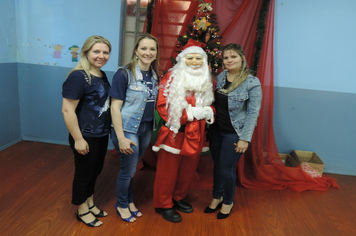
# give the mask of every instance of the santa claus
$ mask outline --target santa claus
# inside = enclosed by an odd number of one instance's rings
[[[153,147],[153,151],[159,152],[158,157],[156,175],[154,186],[154,206],[157,213],[161,214],[163,218],[171,222],[180,222],[182,219],[180,215],[176,210],[187,213],[193,212],[193,208],[189,203],[182,201],[186,196],[198,165],[200,154],[202,150],[204,141],[204,132],[206,123],[213,123],[215,110],[211,105],[214,100],[213,89],[213,85],[208,65],[207,56],[205,52],[201,47],[203,44],[190,39],[176,59],[177,63],[162,79],[160,83],[160,89],[157,104],[157,109],[161,117],[166,122],[160,129],[157,136],[157,140]]]

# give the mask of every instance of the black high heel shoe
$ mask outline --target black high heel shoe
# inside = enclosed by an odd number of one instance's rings
[[[89,208],[90,212],[96,217],[99,218],[108,216],[106,215],[105,215],[103,210],[99,210],[101,211],[97,214],[95,214],[90,210],[92,209],[96,206],[94,205],[90,207]]]
[[[78,211],[74,214],[76,214],[76,219],[81,222],[82,222],[86,225],[90,227],[100,227],[102,224],[96,226],[95,224],[100,220],[96,219],[94,221],[87,223],[83,221],[81,217],[82,217],[91,213],[90,211],[87,212],[83,214],[79,214]]]
[[[222,206],[223,202],[222,202],[220,203],[219,203],[215,209],[211,208],[208,206],[205,208],[204,213],[212,213],[216,212],[216,210],[220,209]]]
[[[228,215],[230,215],[235,204],[234,205],[234,201],[232,204],[233,204],[231,208],[229,213],[225,214],[220,211],[217,216],[217,219],[224,219],[228,217],[230,216]]]

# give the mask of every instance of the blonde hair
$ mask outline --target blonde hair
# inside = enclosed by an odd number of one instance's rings
[[[87,54],[96,43],[102,43],[106,44],[109,48],[109,52],[111,52],[111,45],[109,41],[105,38],[101,36],[95,35],[90,37],[84,42],[84,43],[80,53],[80,59],[76,66],[67,74],[67,78],[72,72],[79,70],[84,70],[87,75],[89,79],[89,84],[91,81],[90,68],[90,64],[87,58]]]
[[[132,76],[135,80],[136,78],[136,74],[135,69],[137,62],[136,55],[136,51],[138,48],[140,41],[146,38],[149,39],[153,40],[157,43],[156,44],[157,55],[155,60],[152,64],[151,62],[152,67],[156,73],[158,78],[159,78],[159,74],[158,72],[160,64],[159,66],[159,64],[160,56],[158,42],[157,38],[150,34],[146,33],[139,36],[137,39],[132,53],[132,57],[130,62],[128,68],[133,76]]]
[[[242,59],[241,69],[239,74],[238,75],[233,81],[227,89],[219,89],[226,94],[234,90],[245,81],[250,74],[250,71],[247,63],[244,54],[242,47],[238,44],[236,44],[230,43],[224,47],[223,54],[223,56],[226,51],[230,50],[234,51],[239,54]]]

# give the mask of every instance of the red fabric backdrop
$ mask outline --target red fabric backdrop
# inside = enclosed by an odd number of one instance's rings
[[[275,0],[270,0],[268,15],[266,22],[266,29],[263,46],[261,54],[258,72],[257,76],[260,80],[262,85],[263,95],[262,105],[258,122],[251,145],[249,150],[240,161],[238,168],[239,178],[242,185],[248,188],[265,190],[274,189],[290,189],[295,191],[316,190],[326,190],[331,186],[339,188],[334,179],[324,175],[320,178],[313,178],[304,172],[300,166],[296,167],[286,167],[279,156],[275,141],[273,129],[273,47],[274,25],[274,12]]]
[[[170,59],[171,57],[175,58],[177,54],[175,51],[176,47],[177,39],[179,35],[184,35],[187,28],[186,26],[191,22],[192,18],[197,12],[199,1],[189,0],[174,1],[166,0],[156,0],[155,3],[151,32],[152,35],[156,36],[159,42],[160,52],[160,63],[161,65],[160,70],[167,71],[173,66]]]
[[[260,8],[261,8],[262,0],[236,0],[232,1],[226,0],[213,0],[213,12],[217,15],[217,19],[219,23],[220,31],[219,35],[223,37],[221,41],[222,45],[225,45],[229,43],[237,43],[241,45],[244,51],[248,64],[251,65],[253,59],[256,34],[257,24]]]
[[[331,186],[339,188],[335,180],[324,175],[320,178],[312,178],[299,167],[286,167],[279,156],[274,137],[273,126],[273,44],[274,22],[274,11],[275,1],[271,0],[269,6],[268,17],[266,21],[266,29],[257,77],[261,80],[263,94],[262,105],[258,122],[249,150],[241,159],[238,166],[238,172],[239,180],[244,187],[252,189],[264,190],[279,189],[288,189],[296,191],[315,190],[326,190]],[[246,57],[250,66],[253,59],[256,34],[257,22],[263,0],[212,0],[213,12],[217,14],[220,30],[220,35],[224,37],[221,41],[223,46],[229,43],[239,43],[244,49]],[[186,25],[191,22],[192,17],[197,11],[199,2],[192,0],[177,1],[161,0],[156,0],[152,29],[151,33],[159,39],[161,54],[161,70],[167,71],[171,66],[170,57],[175,57],[175,47],[178,35],[185,35]],[[198,169],[195,186],[206,187],[211,186],[212,169],[210,160],[205,157]],[[153,164],[154,154],[149,152],[145,156],[145,161]]]

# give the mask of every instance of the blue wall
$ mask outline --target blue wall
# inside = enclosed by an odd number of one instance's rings
[[[354,71],[356,48],[355,40],[356,30],[356,1],[352,0],[341,0],[337,1],[329,0],[276,0],[275,9],[275,38],[274,42],[275,48],[275,86],[282,87],[309,89],[350,93],[356,93],[356,82],[352,75]]]
[[[122,7],[123,1],[105,0],[100,1],[90,0],[76,0],[51,1],[33,0],[29,1],[13,0],[2,0],[0,4],[0,20],[4,23],[0,25],[0,51],[5,53],[0,53],[0,77],[1,83],[7,85],[0,88],[1,125],[0,150],[5,148],[21,140],[40,141],[54,143],[67,144],[68,131],[65,126],[61,110],[62,102],[61,90],[63,82],[70,69],[76,65],[72,60],[72,55],[69,47],[76,44],[80,47],[89,36],[97,34],[105,37],[113,44],[109,62],[102,69],[106,71],[110,81],[118,65],[118,60],[121,53],[119,49],[122,36]],[[55,45],[62,45],[58,58],[54,56]],[[114,147],[110,143],[110,148]]]
[[[12,0],[2,0],[0,3],[0,58],[0,150],[8,147],[21,140],[20,113],[19,99],[17,66],[16,53],[16,25],[15,2]]]
[[[16,23],[16,9],[14,0],[1,0],[0,3],[0,23],[1,21],[0,28],[0,63],[17,62],[17,54],[16,56],[17,50]]]
[[[4,149],[8,147],[21,140],[20,112],[19,99],[18,84],[17,63],[0,63],[0,112],[0,150]]]
[[[70,47],[74,45],[81,47],[86,39],[92,35],[101,35],[108,39],[112,45],[112,49],[111,58],[103,69],[110,70],[115,70],[118,64],[118,59],[119,53],[118,47],[120,43],[120,16],[121,6],[120,1],[110,0],[103,0],[99,1],[93,0],[79,0],[73,1],[69,0],[53,1],[34,0],[26,1],[16,0],[17,32],[17,61],[21,63],[38,64],[52,66],[74,67],[77,63],[72,61],[72,56]],[[60,58],[55,56],[54,45],[61,45],[63,49],[59,50]]]
[[[350,0],[276,0],[275,25],[275,86],[274,109],[274,128],[277,146],[280,153],[287,153],[294,149],[312,151],[316,152],[325,163],[325,172],[356,175],[356,161],[354,157],[352,144],[356,139],[356,127],[353,119],[356,115],[355,103],[356,95],[356,82],[353,78],[354,56],[356,52],[356,45],[352,42],[356,35],[356,1]],[[21,139],[66,144],[68,132],[63,121],[61,110],[61,87],[67,73],[74,64],[71,60],[69,47],[74,44],[81,46],[87,37],[94,34],[104,35],[112,42],[113,49],[109,63],[103,68],[110,80],[117,66],[120,52],[122,24],[121,6],[124,1],[108,0],[97,1],[91,0],[40,1],[2,0],[0,4],[0,20],[6,24],[0,24],[0,51],[5,53],[0,54],[0,81],[7,86],[0,86],[0,132],[0,151]],[[63,45],[61,58],[53,58],[53,47],[56,43]],[[11,45],[7,45],[8,37]]]
[[[45,66],[19,63],[19,81],[21,116],[22,137],[24,140],[39,141],[53,143],[68,144],[68,131],[63,120],[63,116],[61,111],[62,107],[62,85],[70,68]],[[110,84],[113,76],[113,72],[107,72]]]
[[[356,135],[355,109],[349,109],[355,106],[356,94],[291,88],[275,87],[274,98],[274,129],[277,146],[280,153],[288,153],[294,150],[303,150],[316,152],[320,158],[324,161],[325,165],[324,171],[330,173],[336,173],[352,175],[356,175],[356,164],[354,150]]]
[[[279,152],[288,153],[293,150],[315,151],[325,163],[325,172],[356,175],[356,160],[354,152],[354,145],[356,138],[356,82],[353,75],[354,71],[356,48],[354,41],[356,34],[356,1],[348,0],[333,1],[329,0],[276,0],[274,52],[275,71],[274,116],[274,128],[276,141]]]

